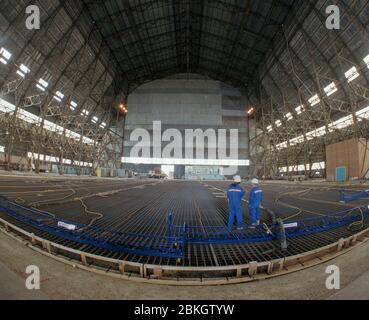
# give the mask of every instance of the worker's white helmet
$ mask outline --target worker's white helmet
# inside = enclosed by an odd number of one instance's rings
[[[235,183],[241,183],[242,181],[241,177],[238,175],[236,175],[236,177],[235,175],[233,179]]]
[[[255,178],[251,180],[251,183],[255,185],[258,185],[259,184],[259,180]]]

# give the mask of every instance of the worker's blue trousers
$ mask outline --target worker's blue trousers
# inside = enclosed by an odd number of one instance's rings
[[[260,220],[260,207],[249,207],[250,215],[251,224],[256,224],[258,220],[259,222]]]
[[[237,227],[241,228],[243,223],[243,217],[242,206],[238,207],[230,207],[230,211],[228,223],[228,228],[231,229],[233,228],[235,220],[237,220]]]

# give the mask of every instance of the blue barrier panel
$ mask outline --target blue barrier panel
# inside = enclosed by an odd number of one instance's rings
[[[49,214],[25,207],[16,204],[4,199],[0,199],[0,210],[15,219],[38,230],[46,232],[64,239],[91,246],[101,249],[109,250],[114,252],[135,254],[147,256],[154,256],[166,258],[183,258],[184,254],[180,239],[172,237],[164,237],[153,235],[130,233],[122,232],[94,227],[65,220],[57,219]],[[77,227],[74,231],[57,226],[61,222],[67,225],[73,225]]]
[[[47,213],[21,206],[4,199],[0,198],[0,210],[17,220],[22,222],[36,229],[64,239],[115,252],[130,253],[139,255],[172,258],[183,258],[185,244],[243,244],[273,241],[282,241],[279,221],[269,225],[264,225],[252,230],[249,225],[244,225],[243,230],[230,230],[225,226],[190,226],[186,224],[179,226],[173,224],[174,216],[171,212],[167,219],[166,237],[154,235],[130,233],[104,229],[75,223],[70,221],[57,219]],[[309,218],[283,224],[283,238],[288,240],[297,237],[322,232],[349,225],[369,217],[368,205],[319,217]],[[57,225],[61,222],[76,226],[76,230],[68,230]]]
[[[243,230],[230,230],[225,226],[186,226],[185,232],[182,226],[170,225],[172,237],[185,239],[186,244],[242,244],[264,242],[277,240],[282,241],[280,226],[277,221],[275,224],[263,225],[255,229],[251,229],[249,225],[244,225]],[[293,227],[284,228],[283,237],[284,233],[287,240],[296,237],[327,231],[349,225],[369,217],[369,211],[368,206],[364,206],[330,214],[322,217],[318,217],[303,219],[296,221],[290,222],[287,224]],[[271,231],[271,234],[266,231]]]
[[[354,191],[350,190],[348,191],[344,190],[340,190],[340,201],[345,203],[369,198],[369,190]]]

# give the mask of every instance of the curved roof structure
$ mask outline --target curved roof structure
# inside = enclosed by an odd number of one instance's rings
[[[0,36],[1,63],[0,78],[1,96],[9,98],[21,107],[29,107],[34,114],[46,113],[55,123],[66,122],[69,129],[81,136],[110,127],[115,121],[111,111],[116,104],[123,100],[141,84],[177,73],[198,73],[238,87],[256,110],[257,129],[252,130],[252,144],[255,163],[269,159],[274,163],[273,168],[324,159],[324,146],[335,141],[355,137],[367,137],[367,124],[369,88],[368,1],[339,0],[339,29],[327,28],[326,21],[329,16],[331,2],[327,0],[158,0],[105,0],[58,0],[20,1],[10,0],[3,3],[0,15]],[[36,4],[41,13],[41,29],[28,30],[23,23],[29,16],[25,8]],[[64,103],[73,104],[72,109],[77,109],[73,117],[46,108],[55,97]],[[85,121],[94,123],[88,130],[79,128]]]
[[[170,74],[187,72],[204,74],[242,88],[254,79],[255,72],[267,53],[271,48],[273,41],[281,30],[281,26],[286,20],[291,11],[293,5],[301,1],[286,0],[254,1],[226,1],[222,0],[212,1],[193,0],[181,1],[120,1],[116,0],[100,1],[83,0],[119,66],[119,70],[132,86]]]

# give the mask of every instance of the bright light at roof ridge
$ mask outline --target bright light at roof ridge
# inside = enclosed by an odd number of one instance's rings
[[[46,89],[48,86],[49,85],[48,82],[47,82],[41,78],[38,80],[38,84],[37,82],[36,87],[40,89],[42,91],[46,91]]]
[[[42,91],[45,91],[45,88],[42,86],[38,84],[36,84],[36,87]]]
[[[9,60],[12,56],[12,54],[7,50],[3,47],[0,50],[0,55],[6,59],[7,60]]]
[[[285,117],[286,118],[288,119],[286,120],[291,120],[293,117],[292,113],[290,112],[286,114]]]
[[[355,66],[351,68],[346,72],[345,73],[345,77],[347,78],[348,82],[350,82],[354,80],[360,76],[360,75],[356,67]]]
[[[311,104],[312,107],[320,103],[321,100],[320,99],[318,95],[319,94],[316,94],[307,101]]]
[[[278,168],[281,173],[286,173],[288,168],[288,171],[292,172],[296,171],[297,168],[299,172],[300,171],[305,171],[305,164],[301,164],[299,165],[295,165],[287,167],[280,167]],[[306,169],[309,170],[318,170],[325,169],[325,162],[319,162],[311,164],[312,165],[310,169],[310,164],[306,164]]]
[[[40,158],[41,161],[52,162],[58,163],[60,162],[60,158],[58,157],[47,155],[40,154],[32,152],[28,152],[27,155],[28,158],[32,159]],[[80,166],[91,167],[94,165],[91,163],[79,161],[74,161],[74,165]],[[71,165],[72,164],[72,160],[63,158],[62,161],[65,164]]]
[[[40,78],[38,82],[39,84],[46,88],[48,87],[49,83],[44,80],[41,78]]]
[[[250,107],[247,112],[248,115],[252,115],[254,113],[255,109],[254,107]]]
[[[54,97],[54,99],[58,100],[57,101],[61,102],[64,97],[64,93],[63,95],[60,91],[57,91]]]
[[[100,128],[105,129],[107,124],[104,122],[103,121],[100,125]]]
[[[81,113],[81,116],[83,116],[87,117],[88,116],[90,112],[85,109],[83,109]]]
[[[15,72],[19,75],[24,78],[25,78],[26,74],[30,73],[30,69],[28,67],[23,64],[22,63],[19,67],[19,69]]]
[[[364,57],[363,61],[364,61],[368,68],[369,68],[369,55],[366,55],[368,56]]]
[[[42,121],[40,117],[20,108],[19,107],[17,116],[18,118],[29,123],[34,124],[40,125]],[[14,105],[0,98],[0,111],[7,113],[14,112],[16,109]],[[64,131],[64,127],[59,126],[45,119],[44,124],[44,128],[50,131],[59,133]],[[72,131],[68,129],[65,129],[66,135],[68,138],[72,138],[77,141],[81,140],[81,135]],[[95,141],[86,137],[83,137],[83,141],[87,144],[94,144]]]
[[[21,64],[21,66],[19,68],[21,71],[25,73],[29,73],[30,71],[30,69],[26,66],[23,64]]]
[[[70,109],[74,111],[74,109],[75,111],[78,105],[76,102],[72,101],[70,103]]]
[[[369,106],[356,112],[356,114],[357,116],[365,113],[369,112]]]
[[[299,106],[295,109],[295,110],[298,115],[302,114],[301,113],[305,111],[304,107],[305,106],[301,105]]]
[[[337,120],[329,124],[328,127],[333,130],[329,130],[330,132],[335,129],[343,129],[354,124],[354,120],[353,115],[348,115]],[[288,142],[293,146],[297,144],[297,143],[301,143],[305,141],[304,136],[302,135],[277,145],[277,149],[284,149],[288,147]],[[311,137],[320,137],[326,135],[327,133],[325,126],[324,126],[307,133],[306,136],[308,141],[311,140]],[[362,116],[363,119],[369,119],[369,106],[356,112],[356,116],[358,117]]]
[[[333,94],[338,91],[338,89],[335,83],[333,82],[328,85],[328,86],[324,88],[324,90],[327,96],[329,96]]]
[[[57,91],[56,94],[58,97],[63,98],[64,98],[64,94],[59,91]]]

